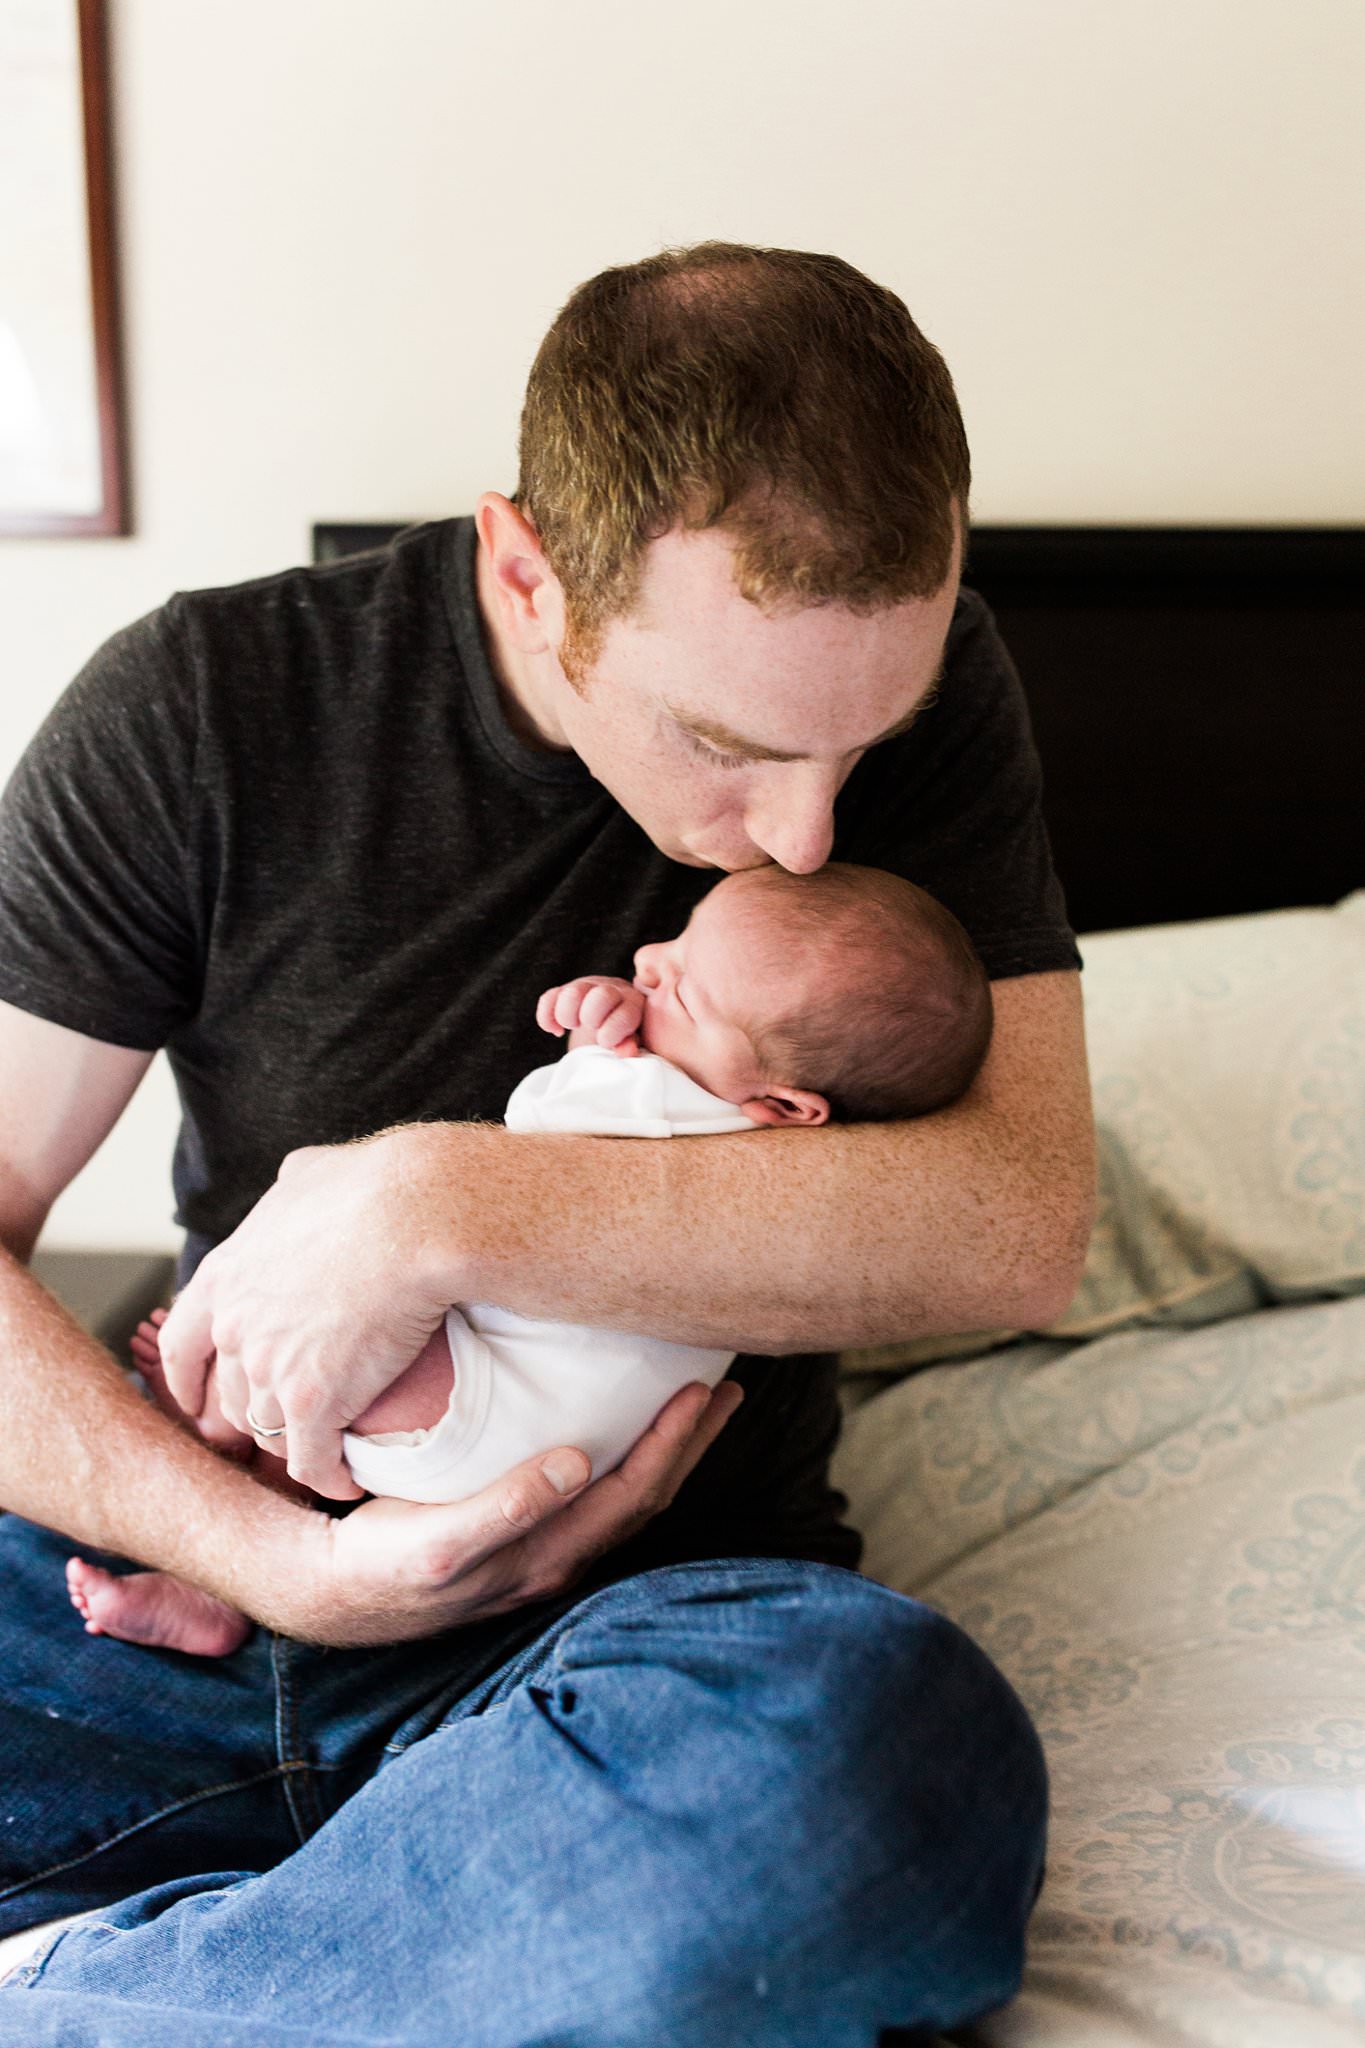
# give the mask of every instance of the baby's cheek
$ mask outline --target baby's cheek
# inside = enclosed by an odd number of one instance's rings
[[[647,1004],[643,1018],[640,1036],[645,1049],[681,1066],[685,1064],[687,1047],[683,1033],[678,1028],[679,1022],[662,1006]]]
[[[667,1055],[695,1081],[709,1092],[728,1101],[739,1100],[734,1091],[734,1062],[727,1057],[727,1048],[722,1044],[718,1045],[713,1036],[704,1029],[693,1027],[680,1034],[681,1042]]]

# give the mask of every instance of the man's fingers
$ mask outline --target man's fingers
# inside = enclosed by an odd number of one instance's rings
[[[353,1500],[362,1497],[364,1490],[354,1479],[343,1456],[341,1430],[338,1426],[290,1419],[286,1437],[272,1440],[275,1444],[287,1446],[287,1470],[290,1476],[312,1491],[330,1499]]]
[[[679,1488],[742,1402],[745,1393],[736,1381],[725,1381],[712,1391],[695,1381],[676,1393],[633,1447],[621,1465],[586,1489],[563,1517],[541,1531],[527,1545],[527,1565],[535,1565],[538,1580],[552,1591],[570,1584],[596,1556],[620,1543],[669,1505]]]
[[[253,1440],[232,1418],[233,1412],[240,1412],[245,1399],[245,1381],[235,1359],[215,1354],[206,1381],[202,1406],[195,1425],[198,1433],[212,1446],[236,1456],[249,1455]]]
[[[637,1443],[616,1474],[628,1488],[642,1481],[648,1490],[664,1485],[668,1489],[659,1507],[667,1505],[744,1400],[744,1390],[736,1381],[724,1380],[695,1405],[683,1406],[681,1396],[676,1394]],[[681,1391],[692,1396],[698,1382]]]
[[[206,1379],[214,1351],[211,1302],[206,1286],[192,1280],[185,1293],[177,1298],[160,1329],[158,1346],[166,1384],[182,1413],[196,1418],[202,1410]]]
[[[591,1470],[590,1460],[580,1449],[565,1446],[524,1461],[473,1498],[452,1505],[448,1534],[434,1539],[427,1560],[427,1570],[437,1579],[469,1572],[564,1509],[586,1486]]]

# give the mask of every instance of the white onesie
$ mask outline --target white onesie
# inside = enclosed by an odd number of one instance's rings
[[[447,1413],[429,1430],[343,1437],[344,1455],[357,1482],[371,1493],[431,1503],[457,1501],[476,1493],[526,1458],[562,1445],[577,1445],[591,1458],[593,1479],[617,1466],[673,1393],[693,1380],[717,1385],[736,1354],[675,1344],[626,1332],[532,1319],[489,1304],[450,1308],[445,1325],[455,1371]],[[735,1106],[709,1093],[674,1065],[651,1053],[624,1058],[597,1046],[584,1046],[527,1075],[509,1098],[505,1120],[509,1131],[645,1137],[750,1132],[756,1127]]]

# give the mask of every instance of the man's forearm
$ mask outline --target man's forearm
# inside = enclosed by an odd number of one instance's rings
[[[421,1218],[420,1287],[435,1298],[489,1300],[529,1315],[626,1328],[705,1346],[776,1353],[843,1348],[943,1332],[1040,1326],[1061,1313],[1079,1281],[1094,1208],[1094,1149],[1078,978],[1069,972],[996,985],[996,1037],[978,1082],[959,1104],[917,1121],[692,1139],[636,1140],[509,1134],[490,1127],[422,1126],[402,1133],[418,1196],[406,1208]]]
[[[1077,1283],[1076,1250],[1088,1233],[1089,1206],[1079,1186],[1006,1169],[990,1152],[987,1128],[948,1122],[946,1114],[917,1125],[862,1126],[699,1140],[624,1141],[479,1133],[491,1150],[477,1178],[479,1207],[439,1283],[442,1256],[437,1205],[429,1247],[438,1292],[460,1289],[531,1316],[622,1327],[702,1346],[780,1353],[837,1349],[944,1331],[1030,1326],[1058,1315]],[[451,1173],[464,1179],[470,1155],[451,1148]],[[466,1210],[463,1196],[451,1185],[451,1212]]]
[[[185,1576],[261,1620],[269,1621],[270,1558],[278,1559],[281,1543],[302,1535],[315,1518],[309,1509],[266,1488],[143,1400],[109,1354],[86,1333],[16,1259],[0,1247],[0,1506],[91,1546]]]

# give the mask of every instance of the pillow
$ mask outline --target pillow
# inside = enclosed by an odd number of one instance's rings
[[[1080,940],[1087,1035],[1099,1150],[1099,1208],[1082,1281],[1069,1309],[1044,1334],[1078,1339],[1139,1323],[1195,1325],[1247,1311],[1259,1303],[1352,1293],[1365,1287],[1365,895],[1362,889],[1333,908],[1295,910],[1090,935]],[[1019,1333],[927,1338],[844,1353],[845,1371],[884,1372],[982,1351]]]

